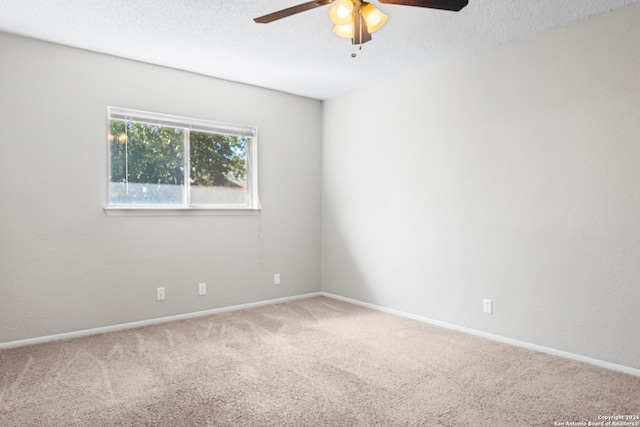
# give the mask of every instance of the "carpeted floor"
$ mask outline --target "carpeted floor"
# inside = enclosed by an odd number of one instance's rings
[[[425,426],[552,426],[606,422],[602,417],[621,415],[640,416],[640,378],[512,346],[387,314],[324,297],[319,297],[102,335],[0,351],[0,426]]]

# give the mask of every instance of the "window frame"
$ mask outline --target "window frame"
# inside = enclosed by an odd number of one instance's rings
[[[179,214],[202,215],[230,214],[239,215],[257,213],[261,208],[258,196],[258,129],[254,126],[241,125],[160,113],[109,106],[107,110],[107,136],[109,136],[110,122],[114,119],[183,129],[184,135],[183,142],[185,161],[185,177],[184,182],[186,195],[181,205],[165,204],[157,204],[111,203],[111,141],[107,138],[107,201],[104,210],[109,215],[172,215]],[[230,136],[239,136],[246,139],[246,182],[247,204],[233,204],[229,203],[213,204],[192,204],[190,194],[190,142],[189,137],[191,131],[196,132],[214,133]]]

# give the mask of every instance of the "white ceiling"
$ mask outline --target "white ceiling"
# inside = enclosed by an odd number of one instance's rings
[[[255,24],[252,18],[308,1],[299,0],[0,0],[0,31],[17,34],[99,52],[319,99],[327,99],[374,82],[445,60],[520,38],[636,2],[640,0],[470,0],[468,6],[459,13],[404,6],[373,3],[389,16],[387,24],[373,35],[373,40],[358,50],[349,40],[335,36],[328,15],[328,5],[268,24]]]

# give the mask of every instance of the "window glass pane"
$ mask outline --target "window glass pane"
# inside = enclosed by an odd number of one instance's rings
[[[244,209],[256,210],[260,208],[257,193],[257,129],[253,127],[228,124],[184,117],[119,108],[109,106],[109,207],[120,208],[167,208]]]
[[[248,138],[203,132],[192,131],[190,135],[190,196],[192,205],[236,205],[245,206],[249,204],[249,195],[247,185],[247,160]]]
[[[182,205],[185,199],[184,164],[184,132],[181,128],[165,127],[151,124],[113,119],[110,122],[110,171],[109,194],[111,204],[133,204]]]

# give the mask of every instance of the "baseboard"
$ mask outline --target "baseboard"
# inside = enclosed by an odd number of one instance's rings
[[[0,350],[8,349],[49,342],[100,334],[170,322],[228,312],[291,301],[319,296],[322,296],[321,292],[293,296],[225,307],[201,311],[139,321],[128,323],[96,328],[34,338],[3,343],[0,343]]]
[[[0,343],[0,350],[8,349],[49,342],[113,332],[181,320],[269,305],[314,297],[323,296],[380,311],[461,332],[528,349],[590,364],[596,366],[621,372],[640,377],[640,369],[630,367],[530,343],[480,331],[408,313],[326,292],[315,292],[306,294],[261,301],[189,313],[145,320],[109,326],[71,332],[9,342]]]
[[[621,372],[640,377],[640,369],[630,367],[596,359],[539,345],[513,339],[468,328],[396,310],[325,292],[319,293],[323,296],[384,312],[442,327],[508,344],[577,361],[582,362],[596,366]]]

